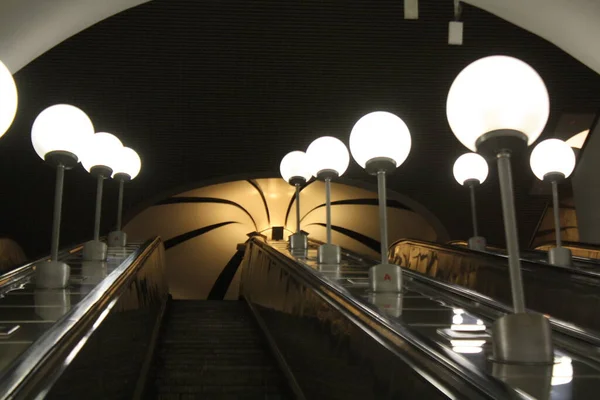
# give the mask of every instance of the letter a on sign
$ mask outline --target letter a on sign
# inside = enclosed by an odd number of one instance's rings
[[[385,274],[384,279],[384,281],[391,281],[391,276],[389,274]]]

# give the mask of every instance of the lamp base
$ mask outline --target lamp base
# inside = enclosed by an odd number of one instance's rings
[[[341,250],[339,246],[331,244],[322,244],[318,249],[317,258],[319,264],[339,264],[341,261]]]
[[[496,378],[507,383],[512,387],[518,388],[537,399],[549,399],[552,386],[553,365],[523,365],[499,363],[493,363],[492,370],[492,375]]]
[[[369,281],[369,287],[371,292],[385,292],[398,293],[402,291],[402,272],[400,266],[393,264],[379,264],[370,268],[368,273]]]
[[[70,310],[71,306],[70,298],[70,290],[68,289],[55,290],[41,289],[37,289],[34,291],[35,313],[45,320],[56,321]]]
[[[400,293],[369,293],[369,302],[375,305],[381,309],[386,315],[394,317],[399,317],[402,315],[403,299],[403,295]]]
[[[68,264],[60,261],[50,261],[48,262],[43,262],[36,265],[36,287],[42,289],[61,289],[68,286],[70,275],[70,268]]]
[[[296,252],[294,251],[299,251],[306,250],[308,247],[308,241],[307,234],[306,234],[302,232],[297,232],[289,236],[289,246],[291,251]]]
[[[562,247],[555,247],[548,250],[548,259],[549,263],[556,266],[569,267],[572,265],[572,255],[570,250],[566,248]]]
[[[125,247],[127,244],[127,235],[125,232],[121,231],[114,231],[109,233],[107,240],[108,247]]]
[[[475,236],[468,239],[468,248],[472,250],[481,251],[485,251],[487,243],[485,238],[480,236]]]
[[[107,256],[107,246],[104,242],[92,240],[85,243],[83,247],[83,254],[82,259],[88,261],[102,261],[106,260]]]
[[[497,362],[515,364],[552,364],[554,359],[551,328],[548,319],[541,314],[531,313],[518,313],[516,314],[509,314],[502,317],[495,321],[492,328],[493,350],[493,359]]]

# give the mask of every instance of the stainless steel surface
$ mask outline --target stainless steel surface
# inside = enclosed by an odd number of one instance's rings
[[[509,262],[509,267],[513,305],[515,313],[521,313],[525,312],[525,302],[521,271],[520,256],[518,239],[516,215],[514,203],[513,186],[510,157],[510,153],[506,152],[502,152],[497,155],[497,161],[502,203],[503,217],[507,247]]]
[[[319,264],[339,264],[341,259],[341,250],[339,246],[332,244],[326,243],[319,246],[318,251],[317,258]]]
[[[109,233],[107,240],[108,247],[123,247],[127,246],[127,235],[125,232],[121,231],[113,231]]]
[[[304,250],[308,248],[308,236],[304,232],[298,231],[297,232],[289,236],[289,240],[290,248],[293,251],[300,251]]]
[[[479,236],[478,231],[478,225],[476,207],[475,188],[475,184],[470,184],[469,187],[470,196],[471,208],[472,219],[473,229],[473,236],[475,237]]]
[[[524,366],[518,371],[513,368],[500,368],[501,373],[498,372],[498,363],[492,362],[492,344],[489,329],[493,323],[487,312],[490,303],[500,304],[491,299],[458,286],[433,280],[425,276],[405,270],[406,286],[403,294],[401,316],[389,321],[406,324],[431,340],[472,363],[474,367],[491,377],[497,376],[516,389],[534,396],[544,393],[547,381],[544,377],[539,375],[539,366]],[[536,397],[557,400],[589,398],[590,393],[596,393],[600,388],[600,338],[591,336],[584,342],[577,342],[578,346],[565,348],[567,341],[555,332],[554,339],[554,364],[552,368],[551,387],[547,397]],[[349,258],[345,253],[336,275],[323,274],[328,278],[349,291],[354,297],[366,302],[371,299],[363,265],[369,260],[362,261],[360,257]],[[309,251],[308,258],[301,262],[312,268],[317,268]],[[501,304],[503,310],[498,317],[510,312],[510,308]],[[462,293],[474,300],[467,302],[461,301]],[[381,314],[391,316],[389,310],[380,309]],[[420,278],[434,284],[422,284]],[[451,338],[446,332],[461,336]],[[470,398],[467,394],[459,398]],[[582,329],[582,339],[586,334]],[[553,327],[558,328],[557,324],[553,322]],[[382,303],[390,305],[391,301]],[[277,248],[284,253],[283,248]]]
[[[118,199],[117,220],[116,227],[115,231],[121,231],[122,225],[122,212],[123,206],[124,184],[124,179],[122,178],[118,178],[119,186]]]
[[[331,219],[331,178],[325,178],[326,198],[326,230],[327,244],[332,244]]]
[[[98,173],[97,180],[97,188],[96,195],[95,212],[94,227],[93,240],[97,242],[100,237],[100,226],[101,218],[102,202],[103,188],[104,176]]]
[[[65,166],[62,164],[57,165],[55,190],[53,217],[52,237],[51,246],[51,261],[58,261],[59,246],[60,230],[61,216],[62,200],[64,181]]]
[[[295,186],[295,190],[296,210],[296,233],[298,233],[301,231],[300,222],[301,219],[300,214],[300,184],[296,184]]]
[[[572,266],[572,257],[571,252],[568,248],[562,247],[557,247],[549,249],[548,254],[548,262],[553,265],[558,266],[564,267],[568,267]]]
[[[251,240],[245,257],[241,287],[243,296],[252,302],[263,317],[294,372],[307,397],[314,398],[523,398],[502,383],[488,375],[438,341],[423,340],[421,330],[439,326],[436,318],[449,318],[452,309],[407,288],[403,294],[389,293],[393,298],[383,299],[377,294],[369,294],[367,274],[372,260],[362,261],[344,254],[341,265],[325,269],[317,263],[316,246],[311,246],[306,258],[295,258],[288,250],[285,242],[271,243],[282,257],[274,257],[266,245]],[[327,381],[336,396],[315,392],[310,377],[318,378],[321,385]],[[429,315],[426,322],[419,320],[417,307],[422,307]],[[410,321],[417,321],[413,327],[402,320],[406,312]],[[386,311],[380,310],[368,300],[387,306]],[[402,313],[401,319],[389,318],[394,314]],[[289,263],[284,260],[296,260],[302,264]]]
[[[507,258],[503,255],[472,251],[468,249],[456,246],[436,244],[414,240],[401,240],[391,245],[391,262],[433,278],[439,281],[462,286],[505,304],[510,305],[512,300],[507,268]],[[527,304],[530,309],[550,316],[555,319],[577,325],[582,328],[600,332],[600,319],[597,314],[600,309],[600,274],[592,269],[558,267],[545,263],[522,260],[523,279]]]
[[[553,212],[555,231],[556,247],[561,247],[562,245],[561,235],[560,212],[560,208],[558,192],[558,185],[557,180],[552,180],[551,183],[552,187],[553,207]]]
[[[83,252],[82,256],[84,260],[91,261],[101,261],[106,260],[108,248],[107,244],[98,240],[93,240],[85,243],[83,248]]]
[[[386,172],[382,170],[377,171],[378,191],[379,213],[380,235],[381,264],[385,265],[389,263],[388,254],[388,238],[387,215],[386,185]]]
[[[0,324],[13,317],[23,328],[8,340],[0,340],[0,398],[32,398],[31,388],[36,388],[44,382],[51,384],[74,360],[78,359],[77,354],[93,332],[112,311],[129,309],[136,304],[140,306],[149,302],[141,297],[145,295],[148,282],[130,288],[137,294],[128,300],[129,306],[124,308],[118,307],[118,303],[104,303],[108,308],[105,313],[98,312],[107,292],[114,289],[116,283],[123,279],[126,269],[133,266],[143,250],[137,243],[123,249],[111,249],[106,263],[82,262],[80,252],[66,253],[64,260],[72,266],[72,272],[68,288],[59,290],[42,290],[35,288],[31,277],[24,278],[18,288],[10,291],[0,298]],[[50,358],[56,363],[49,370]],[[148,279],[140,275],[140,283]],[[93,367],[85,372],[89,377]],[[84,325],[92,328],[86,331]],[[134,338],[127,346],[135,342]]]
[[[538,363],[552,364],[554,359],[551,328],[548,319],[541,314],[531,313],[518,313],[516,314],[508,314],[496,320],[492,327],[493,351],[493,356],[495,361],[503,363]]]
[[[372,292],[402,292],[402,273],[401,269],[398,265],[390,264],[378,264],[368,269],[369,287]]]
[[[59,289],[64,288],[68,285],[70,276],[70,266],[64,262],[57,260],[58,261],[51,260],[51,261],[39,263],[36,267],[36,275],[35,279],[36,287],[46,289]]]

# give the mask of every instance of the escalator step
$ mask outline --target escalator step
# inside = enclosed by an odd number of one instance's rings
[[[157,348],[154,367],[153,393],[155,398],[164,400],[201,399],[280,399],[289,398],[287,386],[283,377],[262,338],[254,320],[245,303],[236,301],[172,301],[165,320],[160,342]]]

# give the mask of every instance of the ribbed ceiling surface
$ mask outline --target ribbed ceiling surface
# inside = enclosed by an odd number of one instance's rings
[[[54,173],[37,158],[28,140],[32,122],[42,109],[57,102],[70,102],[87,111],[98,130],[114,132],[140,153],[144,164],[141,175],[128,186],[126,209],[182,185],[231,175],[278,176],[279,159],[291,149],[304,149],[315,138],[326,133],[347,141],[352,125],[363,114],[380,108],[400,115],[412,131],[413,147],[407,162],[389,180],[390,187],[422,203],[439,217],[455,239],[469,237],[468,194],[455,183],[450,172],[455,158],[465,151],[450,132],[445,115],[445,99],[452,80],[463,67],[479,57],[497,53],[518,56],[537,69],[546,82],[551,95],[552,111],[546,134],[550,134],[562,112],[596,111],[599,105],[600,77],[549,43],[476,8],[465,6],[462,16],[465,26],[464,46],[447,45],[447,26],[453,15],[453,1],[420,1],[420,20],[403,21],[403,1],[229,1],[155,0],[102,22],[64,42],[19,72],[16,77],[21,101],[16,124],[0,143],[3,209],[0,227],[32,252],[45,251],[49,237]],[[63,243],[89,238],[92,232],[94,181],[80,167],[66,176]],[[547,199],[528,195],[533,177],[524,158],[515,162],[517,202],[522,242],[528,242]],[[492,244],[504,242],[497,181],[493,176],[480,190],[480,228]],[[109,229],[114,218],[115,184],[107,183],[103,231]],[[372,180],[353,161],[347,176],[354,179]]]

